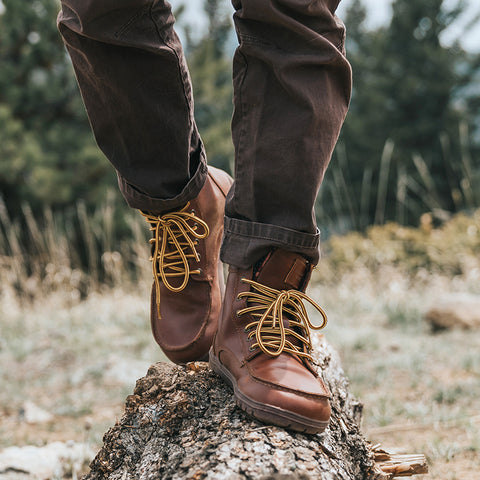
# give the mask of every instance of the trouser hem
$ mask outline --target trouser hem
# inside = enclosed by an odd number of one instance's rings
[[[197,197],[204,185],[207,177],[208,169],[207,165],[204,161],[200,161],[198,168],[194,175],[180,193],[174,197],[170,198],[156,198],[142,192],[137,188],[127,182],[125,178],[121,176],[118,171],[117,174],[119,187],[128,205],[133,208],[152,213],[161,213],[177,209]]]
[[[320,230],[313,234],[302,232],[279,226],[248,221],[225,217],[224,228],[224,238],[221,250],[221,258],[223,262],[244,269],[248,268],[274,248],[282,248],[304,256],[313,263],[317,265],[319,258]]]

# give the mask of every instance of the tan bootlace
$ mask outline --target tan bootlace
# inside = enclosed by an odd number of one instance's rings
[[[290,353],[314,361],[309,352],[313,349],[310,336],[310,329],[317,330],[324,328],[327,322],[327,317],[324,311],[318,304],[305,294],[297,290],[280,291],[251,280],[243,278],[242,282],[251,285],[252,291],[239,293],[238,298],[247,298],[247,307],[236,312],[239,316],[248,313],[259,319],[245,326],[245,330],[248,334],[248,339],[255,337],[256,342],[249,347],[251,351],[258,347],[265,353],[274,357],[278,356],[284,352]],[[303,301],[310,303],[314,308],[320,312],[322,319],[321,325],[314,325],[310,320]],[[288,327],[284,326],[283,317],[284,313],[288,315]],[[300,346],[290,341],[289,336],[299,341]],[[255,304],[248,307],[250,302]]]
[[[160,282],[171,292],[179,292],[186,288],[190,275],[202,273],[200,269],[191,270],[188,259],[195,259],[198,263],[200,256],[195,247],[199,240],[206,238],[209,234],[208,224],[196,216],[194,211],[189,211],[189,202],[182,210],[168,213],[159,216],[141,212],[150,225],[150,229],[153,233],[153,237],[149,242],[155,246],[151,257],[156,294],[156,300],[158,315],[160,319]],[[175,287],[169,281],[169,277],[183,277],[182,285]],[[171,247],[167,253],[167,245]]]

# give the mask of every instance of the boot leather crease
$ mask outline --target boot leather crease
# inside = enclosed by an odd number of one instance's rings
[[[232,386],[237,405],[260,421],[307,433],[321,433],[328,425],[330,417],[329,391],[315,369],[311,355],[310,329],[321,329],[326,323],[326,315],[320,307],[303,293],[310,278],[313,267],[303,256],[280,249],[271,251],[259,266],[244,271],[230,265],[224,302],[217,333],[210,351],[210,367]],[[313,326],[309,320],[302,301],[307,301],[320,311],[323,322],[320,326]]]
[[[141,212],[149,224],[154,237],[149,241],[152,245],[152,261],[154,280],[151,295],[151,325],[154,338],[170,361],[180,364],[192,361],[208,360],[208,354],[217,326],[225,286],[222,265],[219,254],[223,233],[225,199],[233,180],[226,172],[213,167],[208,167],[207,179],[198,196],[180,210],[158,215]]]

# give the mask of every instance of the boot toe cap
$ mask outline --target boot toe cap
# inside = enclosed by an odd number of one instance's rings
[[[238,384],[236,397],[240,407],[260,420],[266,422],[303,432],[316,433],[323,431],[327,426],[330,418],[331,410],[330,403],[327,395],[318,395],[292,389],[286,389],[256,382],[250,379]]]

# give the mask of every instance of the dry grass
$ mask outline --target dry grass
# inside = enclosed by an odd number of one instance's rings
[[[58,295],[39,300],[33,305],[23,308],[17,303],[4,297],[2,301],[2,342],[0,354],[2,388],[0,392],[0,446],[32,444],[38,445],[55,440],[82,440],[87,433],[85,427],[93,427],[88,433],[91,441],[98,444],[102,434],[121,412],[123,400],[131,391],[136,379],[143,375],[150,363],[163,359],[150,336],[147,320],[147,288],[140,287],[142,292],[127,293],[117,290],[104,295],[93,294],[84,301],[72,306],[67,306]],[[21,418],[22,406],[27,399],[54,415],[56,420],[45,424],[27,425]]]
[[[310,289],[311,295],[326,307],[330,322],[324,332],[329,340],[340,352],[352,389],[365,405],[364,429],[371,442],[380,442],[388,449],[409,453],[426,453],[431,467],[430,480],[477,479],[480,468],[480,359],[478,352],[478,332],[452,330],[433,335],[421,318],[428,306],[447,293],[458,291],[480,295],[479,234],[479,213],[471,217],[458,217],[440,229],[406,230],[393,226],[371,231],[364,237],[350,236],[330,242],[330,253],[321,264]],[[111,288],[90,284],[86,298],[76,293],[74,267],[59,262],[46,273],[33,269],[34,280],[22,279],[23,284],[43,282],[63,271],[54,282],[53,292],[47,294],[45,285],[27,299],[14,274],[20,259],[2,257],[11,268],[2,270],[0,362],[0,447],[31,444],[40,445],[56,440],[88,441],[95,449],[99,446],[104,432],[122,412],[124,399],[132,390],[135,379],[143,375],[150,364],[163,358],[151,336],[148,319],[149,269],[147,247],[142,240],[127,249],[138,252],[132,262],[119,253],[122,265],[140,265],[132,277],[123,267],[110,277]],[[28,399],[54,415],[54,421],[28,425],[22,416],[22,406]],[[433,251],[438,261],[425,260]],[[416,251],[415,264],[411,260],[411,251]],[[8,283],[8,277],[17,281]]]
[[[432,473],[426,478],[439,479],[477,479],[480,466],[480,358],[478,354],[478,332],[455,330],[433,334],[421,318],[426,309],[447,292],[471,290],[480,295],[480,284],[464,278],[451,279],[433,276],[429,279],[423,278],[421,284],[412,283],[403,275],[390,268],[384,268],[378,275],[352,274],[344,279],[341,285],[327,287],[318,285],[312,289],[313,296],[323,302],[329,314],[329,325],[326,330],[327,337],[340,353],[352,390],[365,405],[364,428],[367,438],[374,443],[382,443],[387,450],[405,453],[425,453],[429,461]]]

